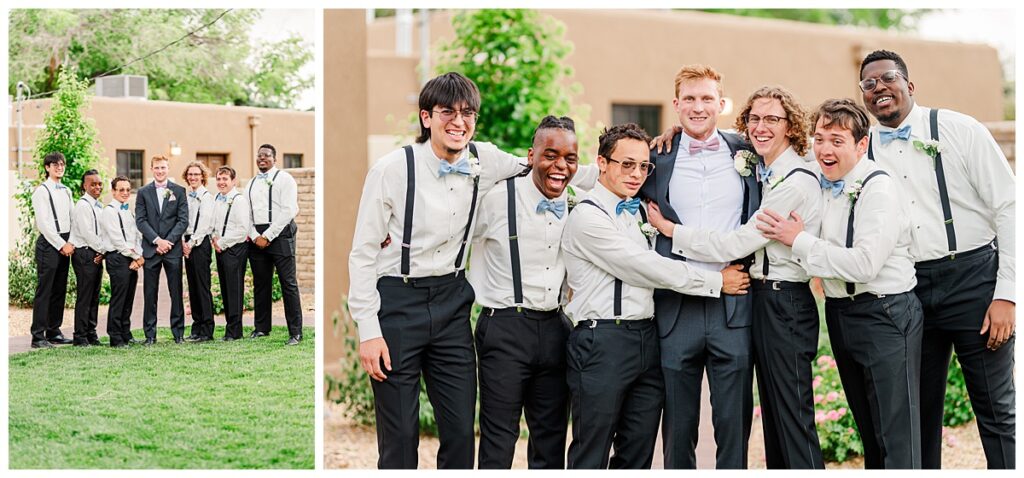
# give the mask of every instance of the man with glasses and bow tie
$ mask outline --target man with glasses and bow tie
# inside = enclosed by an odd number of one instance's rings
[[[249,338],[256,338],[269,335],[271,331],[272,310],[272,279],[276,268],[282,291],[289,337],[285,345],[298,345],[302,339],[302,309],[297,280],[295,255],[297,226],[294,219],[298,212],[297,184],[289,173],[275,167],[276,149],[273,145],[264,144],[259,147],[256,160],[259,173],[249,181],[245,191],[246,197],[251,208],[252,229],[249,235],[252,239],[252,245],[249,249],[249,261],[252,268],[254,289],[254,329]]]
[[[37,277],[37,286],[33,307],[31,330],[32,339],[31,348],[49,348],[56,344],[69,344],[73,341],[63,336],[60,328],[62,324],[70,257],[74,251],[74,245],[69,241],[71,224],[72,196],[70,190],[60,182],[65,170],[65,159],[62,153],[54,152],[46,155],[43,161],[46,178],[32,193],[32,203],[36,227],[41,232],[36,241],[35,258]]]
[[[138,277],[138,271],[146,260],[142,257],[141,236],[129,206],[128,201],[131,195],[131,182],[127,177],[119,176],[111,181],[112,200],[103,211],[100,219],[102,232],[107,246],[106,261],[107,270],[110,277],[111,293],[108,311],[107,330],[111,347],[124,348],[136,342],[131,332],[131,316]]]
[[[213,302],[211,286],[211,262],[212,256],[211,235],[213,231],[213,210],[215,195],[206,189],[209,171],[204,163],[194,160],[185,169],[182,176],[188,187],[188,203],[189,221],[187,230],[183,237],[183,252],[189,292],[189,298],[192,320],[191,334],[185,340],[192,342],[203,342],[213,340],[214,327]]]
[[[913,241],[910,249],[916,263],[917,279],[916,293],[923,303],[925,320],[922,350],[921,401],[922,466],[928,470],[941,467],[943,409],[951,351],[955,351],[964,376],[989,468],[1012,470],[1015,466],[1015,388],[1013,384],[1015,321],[1015,178],[1002,151],[986,127],[973,118],[957,112],[923,107],[914,101],[915,84],[910,80],[907,65],[899,54],[881,49],[867,55],[861,63],[860,84],[865,106],[880,123],[872,127],[867,157],[889,172],[900,187],[910,213]]]

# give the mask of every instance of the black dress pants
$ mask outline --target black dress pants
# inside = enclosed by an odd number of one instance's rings
[[[387,276],[378,280],[377,287],[382,301],[378,316],[382,334],[390,353],[391,371],[384,370],[387,378],[384,382],[371,381],[374,393],[377,439],[379,455],[378,467],[382,469],[415,469],[418,465],[419,423],[419,398],[422,378],[437,421],[440,445],[437,457],[437,469],[472,469],[474,464],[474,424],[477,380],[473,339],[470,323],[471,309],[475,296],[472,288],[462,275],[404,279]]]
[[[188,258],[184,259],[189,292],[189,300],[193,322],[190,334],[200,337],[212,338],[214,327],[213,310],[211,286],[211,270],[212,248],[209,235],[197,246],[193,247]]]
[[[965,383],[977,421],[979,432],[989,469],[1015,469],[1015,389],[1013,381],[1014,361],[1014,338],[995,351],[986,349],[989,334],[979,335],[985,315],[993,297],[998,266],[998,255],[991,245],[980,249],[957,255],[955,259],[943,259],[916,264],[918,284],[915,290],[924,308],[924,331],[922,344],[921,411],[922,466],[927,469],[941,468],[942,439],[941,434],[948,368],[953,349],[964,373]]]
[[[165,271],[171,303],[170,316],[170,327],[174,338],[181,338],[184,334],[184,312],[182,286],[182,259],[180,255],[172,257],[166,255],[154,254],[150,257],[146,257],[143,267],[144,273],[144,307],[143,322],[144,332],[147,339],[156,339],[157,309],[159,290],[159,277],[161,269]]]
[[[216,254],[216,259],[224,311],[226,319],[225,336],[237,339],[242,339],[242,319],[244,284],[244,280],[249,242],[240,242]]]
[[[35,259],[37,274],[37,285],[33,308],[31,332],[33,342],[46,340],[61,335],[61,327],[63,320],[64,304],[66,297],[68,273],[71,258],[62,255],[41,235],[37,238],[35,250]],[[64,233],[60,236],[66,241],[71,233]]]
[[[97,332],[99,295],[102,279],[103,267],[102,262],[98,264],[94,262],[97,252],[88,247],[78,247],[73,253],[71,260],[76,277],[76,284],[77,290],[74,317],[74,331],[73,340],[75,344],[87,344],[98,340]]]
[[[107,270],[110,277],[111,289],[111,296],[108,310],[107,331],[112,346],[128,343],[133,337],[131,331],[131,317],[138,278],[138,272],[129,268],[132,259],[123,255],[116,251],[112,251],[105,255]]]
[[[546,311],[484,308],[477,322],[476,341],[479,362],[480,408],[479,420],[480,426],[479,469],[510,469],[513,461],[516,443],[520,434],[520,419],[524,412],[529,430],[528,465],[530,469],[564,469],[566,437],[568,422],[568,388],[566,378],[566,343],[570,328],[560,310]]]
[[[302,306],[297,281],[295,253],[295,224],[291,223],[282,230],[281,234],[264,249],[251,245],[249,249],[249,261],[253,271],[254,301],[254,323],[256,332],[271,333],[272,313],[272,283],[274,271],[276,269],[281,287],[285,309],[285,316],[290,336],[302,335]],[[268,225],[255,225],[257,232],[262,233]]]
[[[879,296],[866,293],[851,298],[827,298],[826,303],[826,319],[831,343],[842,385],[859,431],[864,447],[865,469],[921,469],[919,389],[923,319],[920,302],[912,291],[899,294]]]
[[[568,469],[649,469],[652,464],[659,422],[664,401],[665,388],[661,370],[658,332],[653,320],[599,322],[592,328],[581,322],[570,334],[567,356],[573,438],[568,451]],[[609,458],[609,453],[613,448],[615,454]]]

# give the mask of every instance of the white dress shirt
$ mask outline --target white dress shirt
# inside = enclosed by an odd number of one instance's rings
[[[401,147],[377,161],[368,172],[361,195],[349,264],[350,287],[348,301],[350,313],[358,325],[361,342],[381,336],[378,318],[380,299],[376,286],[379,277],[401,277],[400,268],[407,182],[405,153]],[[454,173],[439,176],[440,159],[434,154],[429,142],[413,144],[415,175],[415,193],[410,250],[410,277],[441,276],[455,272],[455,262],[467,225],[473,186],[472,177]],[[479,197],[487,193],[497,182],[521,171],[523,167],[518,158],[499,150],[493,144],[477,142],[476,146],[479,156]],[[462,153],[462,158],[469,158],[468,148]],[[382,246],[388,237],[391,243]],[[467,250],[462,258],[465,263]]]
[[[222,251],[245,241],[248,236],[251,226],[251,213],[246,197],[235,188],[234,188],[225,195],[218,194],[215,199],[213,213],[213,228],[212,237],[217,240]],[[226,216],[230,211],[230,217]]]
[[[59,234],[70,233],[71,223],[72,195],[69,188],[59,183],[46,179],[35,189],[32,195],[32,205],[35,217],[35,224],[40,233],[55,249],[60,249],[67,242]],[[55,224],[53,209],[56,210],[58,224]],[[51,210],[51,195],[54,208]]]
[[[213,231],[213,211],[215,199],[215,195],[207,190],[204,186],[200,186],[197,190],[193,191],[187,188],[187,197],[189,220],[185,234],[190,235],[190,243],[192,247],[198,246],[206,236],[211,235]],[[191,196],[195,192],[195,197]]]
[[[743,202],[743,180],[734,167],[734,162],[724,137],[717,130],[712,137],[717,137],[720,143],[719,149],[715,151],[703,150],[691,156],[689,152],[689,143],[695,140],[682,131],[673,172],[669,182],[669,201],[682,223],[696,229],[715,231],[732,231],[741,225]],[[728,266],[728,262],[703,262],[687,258],[689,265],[711,271],[719,271]]]
[[[965,252],[985,245],[994,238],[998,238],[999,262],[994,298],[1015,301],[1015,178],[1004,155],[989,131],[972,117],[951,110],[941,110],[938,115],[939,137],[944,175],[948,192],[958,252]],[[949,250],[933,160],[930,156],[914,147],[913,140],[930,141],[929,108],[916,105],[899,126],[911,126],[910,141],[895,140],[883,146],[878,133],[895,129],[879,125],[872,127],[873,154],[880,167],[889,172],[905,195],[911,222],[913,240],[911,251],[915,261],[926,261],[948,256]]]
[[[75,248],[88,247],[99,253],[103,253],[106,249],[99,225],[99,215],[103,208],[103,204],[88,194],[84,194],[75,205],[72,211],[71,229],[69,239]]]
[[[142,235],[137,227],[134,214],[134,208],[122,209],[122,203],[114,199],[103,209],[100,217],[101,233],[104,237],[107,252],[117,252],[124,256],[135,260],[141,257],[142,245],[141,247]]]
[[[754,262],[749,271],[752,278],[763,279],[764,256],[766,249],[769,261],[769,273],[767,279],[797,282],[807,282],[809,278],[798,257],[794,257],[790,248],[781,243],[765,238],[758,229],[756,220],[751,220],[734,230],[699,229],[684,225],[676,225],[673,234],[673,253],[695,260],[713,262],[726,262],[745,257],[756,251]],[[768,208],[786,217],[793,210],[803,218],[805,231],[817,237],[820,229],[822,194],[820,184],[816,178],[801,172],[795,173],[787,179],[781,180],[797,168],[803,168],[817,175],[820,168],[815,164],[806,163],[790,146],[770,165],[771,175],[762,189],[763,193],[760,209],[750,216],[754,218]]]
[[[297,185],[293,177],[286,171],[273,167],[264,175],[260,174],[252,178],[247,185],[245,194],[251,205],[251,217],[253,226],[249,235],[254,238],[261,235],[272,242],[296,216],[298,212]],[[271,224],[268,228],[261,234],[254,229],[257,224]]]
[[[515,178],[516,222],[523,300],[522,304],[515,304],[508,224],[508,199],[506,181],[501,181],[485,195],[479,205],[470,266],[466,275],[476,293],[476,302],[483,306],[500,309],[520,305],[529,309],[548,311],[558,307],[560,293],[565,277],[565,269],[560,247],[562,232],[569,213],[567,204],[561,219],[549,211],[536,212],[541,199],[547,199],[536,186],[531,175]],[[562,195],[552,200],[565,202],[567,194],[564,190]]]
[[[834,198],[830,189],[821,192],[824,201],[821,223],[821,239],[806,231],[799,233],[792,246],[793,256],[801,260],[804,267],[812,277],[822,277],[826,297],[850,297],[846,290],[847,281],[855,284],[854,295],[867,292],[877,294],[895,294],[911,291],[917,283],[914,265],[909,249],[911,243],[910,224],[898,191],[899,186],[890,176],[880,175],[872,178],[861,191],[855,207],[853,248],[845,247],[851,200],[846,191],[880,167],[864,156],[843,178],[845,185],[843,193]]]
[[[653,289],[670,289],[680,293],[697,296],[719,297],[722,286],[722,273],[690,267],[688,263],[663,257],[655,252],[640,229],[641,216],[624,211],[616,215],[616,207],[621,199],[598,182],[587,198],[601,206],[606,213],[590,204],[580,204],[574,208],[563,231],[562,245],[569,286],[574,293],[565,311],[575,324],[582,320],[618,318],[624,320],[637,320],[651,318],[654,314]],[[616,277],[622,281],[622,316],[614,316],[614,284]]]

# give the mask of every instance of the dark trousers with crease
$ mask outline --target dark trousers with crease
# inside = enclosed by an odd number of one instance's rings
[[[129,268],[132,259],[116,251],[106,253],[105,259],[111,285],[111,296],[108,310],[107,331],[112,346],[127,343],[133,338],[131,331],[131,317],[138,278],[138,272]]]
[[[300,295],[297,282],[295,251],[295,236],[296,226],[292,223],[282,230],[281,234],[264,249],[251,245],[249,249],[249,260],[253,274],[254,320],[255,331],[267,334],[271,333],[272,317],[272,288],[273,275],[276,268],[282,292],[287,326],[290,336],[302,335],[302,311]],[[263,224],[254,226],[259,233],[264,232],[269,225]]]
[[[649,469],[652,464],[660,417],[664,400],[664,383],[661,370],[658,331],[652,319],[636,321],[623,321],[619,324],[601,322],[593,329],[579,324],[570,334],[567,356],[573,438],[568,451],[568,469]]]
[[[566,380],[566,343],[570,329],[563,315],[557,310],[543,312],[525,309],[518,311],[514,308],[494,310],[485,308],[479,317],[476,330],[476,342],[479,361],[480,405],[479,421],[480,425],[479,469],[511,469],[520,430],[520,419],[524,412],[529,430],[528,465],[530,469],[563,469],[565,465],[565,446],[568,421],[568,388]]]
[[[71,261],[76,277],[76,300],[74,316],[74,332],[73,339],[75,344],[87,344],[98,340],[97,332],[99,295],[102,279],[103,268],[102,261],[98,264],[94,262],[97,252],[88,247],[78,247],[72,254]]]
[[[825,469],[814,418],[812,363],[817,353],[819,330],[819,318],[815,301],[807,282],[764,281],[752,279],[753,311],[752,334],[756,375],[762,412],[766,464],[768,469]]]
[[[242,319],[244,284],[244,280],[249,242],[240,242],[216,254],[216,260],[226,323],[224,336],[238,339],[242,339]]]
[[[826,303],[826,319],[830,340],[844,391],[864,446],[865,469],[921,469],[921,455],[919,392],[923,319],[920,302],[912,291],[899,294],[878,296],[864,293],[853,298],[827,298]]]
[[[437,455],[437,469],[472,469],[474,464],[474,424],[477,380],[473,337],[470,325],[470,313],[475,296],[472,288],[462,275],[449,274],[445,276],[403,279],[394,277],[385,277],[378,280],[377,287],[382,301],[378,315],[382,334],[390,354],[391,370],[383,369],[388,378],[382,382],[371,380],[374,393],[377,439],[379,455],[378,467],[382,469],[415,469],[418,465],[419,423],[419,399],[422,377],[437,423],[440,445]]]
[[[182,286],[182,257],[168,257],[167,255],[155,254],[151,257],[146,257],[143,266],[144,309],[143,318],[144,333],[147,339],[156,338],[159,279],[161,268],[165,272],[171,304],[170,315],[170,326],[172,334],[175,338],[182,337],[184,333],[184,312]]]
[[[212,338],[214,329],[213,309],[211,283],[212,273],[211,268],[212,250],[209,235],[197,246],[193,247],[188,258],[184,260],[189,292],[189,298],[192,320],[191,334],[196,336]]]
[[[41,341],[53,338],[61,334],[60,328],[63,321],[64,304],[66,297],[68,274],[70,263],[70,258],[62,255],[41,235],[36,239],[35,260],[37,275],[37,285],[33,308],[31,329],[32,341]],[[60,236],[66,241],[71,233],[65,233]]]
[[[998,253],[988,245],[974,253],[958,254],[954,260],[945,259],[916,264],[918,284],[915,290],[924,308],[924,331],[922,343],[921,414],[922,466],[927,469],[941,468],[942,439],[941,435],[948,368],[954,349],[963,372],[965,383],[977,421],[978,428],[988,467],[994,469],[1015,469],[1015,389],[1013,381],[1014,361],[1014,338],[993,352],[986,347],[990,334],[979,335],[985,315],[993,297],[998,266]]]

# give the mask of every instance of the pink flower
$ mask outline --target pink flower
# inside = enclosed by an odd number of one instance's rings
[[[837,412],[840,417],[845,416],[846,412],[847,414],[847,409],[844,407],[842,407],[837,410]]]
[[[847,429],[847,433],[851,434],[852,435],[854,433],[854,429],[851,427]]]
[[[824,397],[820,394],[816,394],[814,397],[814,403],[817,404],[822,402],[823,398]]]
[[[762,406],[755,406],[753,409],[753,416],[756,417],[760,417],[762,412],[761,407]]]
[[[826,418],[830,421],[834,421],[838,420],[841,416],[837,411],[833,410],[827,413]]]
[[[949,435],[945,437],[946,444],[950,447],[956,447],[957,445],[957,439],[955,435]]]
[[[821,355],[817,360],[817,364],[820,365],[824,365],[829,363],[831,358],[830,356],[826,355]]]
[[[814,377],[812,385],[812,388],[816,388],[822,383],[823,379],[823,377],[819,375]]]
[[[826,414],[822,411],[818,411],[815,415],[815,422],[818,423],[823,423],[826,419]]]
[[[825,401],[827,402],[831,402],[836,400],[840,397],[839,396],[838,392],[832,391],[826,395],[826,397]]]

